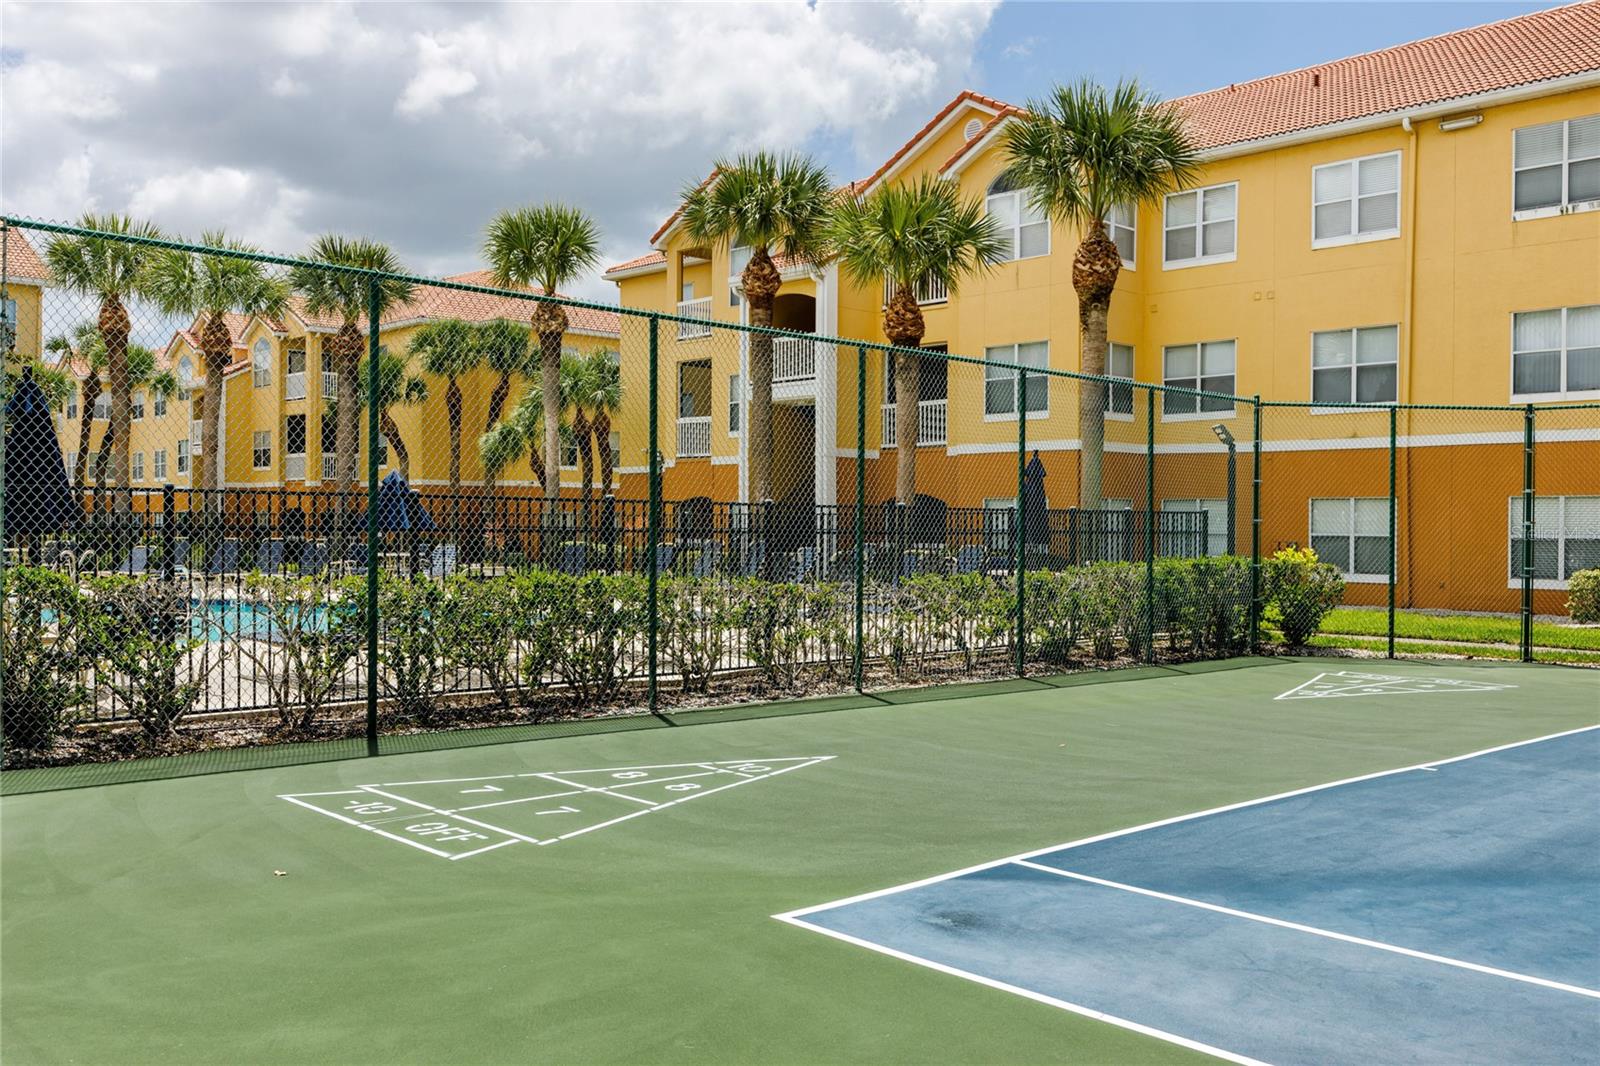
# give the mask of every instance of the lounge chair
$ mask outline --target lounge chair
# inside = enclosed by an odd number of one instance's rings
[[[259,546],[256,554],[255,569],[265,574],[273,574],[281,572],[284,568],[285,562],[285,544],[283,540],[274,539],[263,541]]]
[[[766,543],[762,540],[757,540],[750,544],[746,549],[741,568],[741,575],[747,577],[757,577],[765,575],[766,563]]]
[[[817,549],[813,547],[801,547],[794,552],[792,565],[790,569],[789,580],[796,583],[805,583],[815,578],[817,558]]]
[[[321,543],[314,541],[308,541],[303,544],[300,554],[298,566],[300,574],[304,576],[320,575],[328,566],[328,555],[327,550]]]
[[[217,551],[210,554],[207,560],[207,574],[215,575],[238,572],[239,567],[240,545],[238,540],[230,538],[223,541]]]
[[[656,568],[658,573],[666,573],[670,571],[676,558],[676,545],[670,544],[658,544],[655,549],[656,555]]]
[[[454,544],[438,544],[433,549],[426,572],[426,576],[433,579],[441,579],[449,576],[455,572],[458,562],[458,547]]]
[[[557,567],[558,572],[571,575],[581,575],[587,570],[587,548],[584,544],[570,543],[561,546],[557,559]]]
[[[968,545],[959,550],[956,557],[956,571],[960,574],[983,573],[987,572],[988,566],[988,552],[982,545]]]
[[[139,545],[132,548],[120,565],[116,568],[116,572],[132,576],[147,574],[149,559],[149,546]]]
[[[720,569],[722,558],[722,548],[720,544],[714,541],[706,541],[699,548],[693,562],[692,575],[698,578],[714,577]]]

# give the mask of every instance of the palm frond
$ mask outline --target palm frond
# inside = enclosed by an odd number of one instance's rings
[[[804,154],[757,151],[715,161],[712,177],[684,188],[680,215],[691,241],[718,247],[738,245],[760,248],[820,263],[827,258],[826,227],[835,196],[825,167]]]
[[[902,185],[881,185],[867,197],[852,196],[841,199],[832,213],[826,233],[832,252],[845,274],[861,285],[876,286],[886,276],[896,288],[913,286],[925,279],[938,281],[954,292],[964,278],[982,273],[1005,260],[1009,245],[997,222],[985,212],[983,204],[975,198],[963,198],[955,183],[925,174],[918,182]]]
[[[503,211],[491,222],[485,236],[483,253],[497,285],[519,287],[536,285],[546,294],[552,294],[599,264],[600,231],[594,220],[581,209],[558,202]]]

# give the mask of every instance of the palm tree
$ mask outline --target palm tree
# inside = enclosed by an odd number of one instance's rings
[[[1027,112],[1005,128],[1003,141],[1010,179],[1029,191],[1032,203],[1056,222],[1074,225],[1083,235],[1073,260],[1073,283],[1078,297],[1081,328],[1081,371],[1103,376],[1107,351],[1107,315],[1122,261],[1103,221],[1118,205],[1154,205],[1167,191],[1189,185],[1199,172],[1198,150],[1175,107],[1142,89],[1136,81],[1121,81],[1111,91],[1087,79],[1071,86],[1057,86],[1049,99],[1029,103]],[[1081,382],[1079,417],[1081,448],[1080,508],[1093,509],[1100,507],[1106,389],[1103,380]]]
[[[155,353],[147,347],[131,342],[127,347],[126,358],[127,371],[131,391],[148,386],[159,395],[169,395],[176,390],[176,378],[168,372],[157,372]],[[109,427],[106,435],[103,439],[97,458],[94,474],[97,500],[105,495],[107,486],[109,458],[115,444]]]
[[[443,319],[426,324],[415,333],[410,344],[410,353],[419,359],[424,372],[446,379],[445,405],[449,427],[449,462],[448,475],[451,498],[455,500],[459,493],[463,396],[458,380],[482,364],[484,354],[472,325],[460,319]]]
[[[132,389],[127,370],[127,354],[132,325],[125,301],[145,293],[149,263],[159,253],[155,246],[139,243],[144,239],[159,239],[163,234],[152,224],[121,215],[97,215],[91,212],[81,216],[79,227],[112,236],[66,235],[53,237],[46,246],[44,258],[56,284],[70,292],[99,299],[97,326],[105,350],[106,370],[110,380],[111,398],[108,434],[114,442],[110,475],[116,486],[127,488],[129,471],[129,431]],[[131,499],[125,493],[116,502],[117,510],[131,510]]]
[[[361,325],[367,319],[370,279],[379,274],[377,289],[379,319],[392,306],[411,299],[413,285],[392,275],[403,272],[397,257],[387,245],[367,239],[325,235],[314,240],[306,258],[315,262],[290,269],[290,284],[304,296],[306,312],[314,316],[335,315],[342,321],[336,333],[324,342],[323,351],[339,377],[335,405],[335,481],[342,487],[355,488],[359,450],[359,427],[358,368],[367,344]],[[324,269],[315,263],[346,269]]]
[[[70,336],[56,335],[45,343],[45,350],[57,354],[59,363],[83,375],[78,446],[71,476],[73,485],[81,491],[86,487],[87,466],[92,435],[93,410],[101,393],[101,378],[106,366],[105,345],[96,324],[84,322],[75,327]]]
[[[583,479],[583,496],[587,502],[592,496],[592,476],[597,454],[601,471],[600,486],[602,496],[610,492],[613,468],[610,446],[611,416],[619,409],[621,400],[620,369],[611,350],[599,346],[576,358],[570,401],[574,409],[573,430],[578,448]]]
[[[725,249],[735,245],[749,247],[752,255],[740,274],[751,326],[770,327],[781,276],[771,257],[774,249],[787,256],[813,261],[824,259],[824,230],[834,199],[827,173],[821,165],[801,154],[778,155],[760,151],[714,162],[712,177],[684,189],[681,210],[683,223],[691,241]],[[747,427],[751,497],[759,503],[771,497],[772,447],[771,403],[774,341],[768,333],[751,333],[748,340],[750,385]]]
[[[233,337],[226,320],[227,313],[281,317],[289,297],[289,286],[282,278],[268,274],[262,264],[245,256],[258,252],[255,247],[229,238],[222,230],[204,233],[200,243],[221,250],[242,254],[236,256],[164,250],[152,260],[147,281],[148,296],[166,313],[198,317],[199,338],[207,388],[203,405],[201,438],[205,445],[198,486],[203,489],[221,489],[225,476],[220,436],[223,378],[232,355]],[[221,511],[220,493],[212,502],[213,509]]]
[[[883,185],[867,197],[848,196],[838,204],[828,226],[829,241],[845,274],[862,286],[874,286],[886,278],[891,291],[883,310],[883,329],[891,345],[896,347],[894,370],[896,403],[897,501],[908,505],[915,496],[915,464],[918,429],[919,357],[915,352],[924,337],[925,323],[915,294],[919,282],[944,284],[953,295],[963,277],[987,270],[1005,259],[1008,245],[1005,236],[977,199],[962,199],[956,184],[928,174],[911,185]]]
[[[584,358],[574,351],[563,355],[560,372],[562,397],[571,414],[570,433],[579,460],[581,483],[581,496],[586,510],[592,497],[594,456],[591,419],[587,394],[587,366]]]
[[[523,395],[505,419],[498,422],[478,439],[483,464],[486,497],[487,525],[493,525],[495,483],[503,471],[526,455],[536,481],[542,487],[549,485],[545,461],[539,447],[544,438],[544,420],[547,407],[541,385],[533,384]],[[557,440],[569,435],[566,427],[557,422]],[[557,412],[564,406],[558,393]]]
[[[391,413],[395,406],[420,406],[427,401],[428,387],[424,378],[411,372],[406,358],[391,352],[381,345],[378,353],[378,409],[381,434],[395,453],[395,465],[404,479],[410,480],[409,453]],[[370,393],[371,359],[362,358],[358,369],[359,387],[356,396],[359,407],[364,410]]]
[[[559,289],[598,265],[600,233],[594,221],[582,210],[557,203],[504,211],[489,224],[484,249],[496,285],[523,287],[537,285],[545,296],[554,296]],[[545,406],[542,414],[544,483],[545,495],[552,500],[560,495],[560,367],[563,337],[569,322],[563,305],[551,300],[536,301],[531,317],[532,332],[538,338],[540,358],[540,393]]]
[[[531,336],[528,327],[503,319],[495,319],[473,326],[473,340],[481,355],[481,360],[497,377],[491,394],[484,425],[484,433],[489,432],[501,418],[514,376],[531,377],[536,363],[530,346]]]

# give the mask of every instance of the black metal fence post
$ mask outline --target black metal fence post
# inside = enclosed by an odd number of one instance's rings
[[[1154,662],[1155,602],[1155,583],[1156,523],[1154,517],[1155,495],[1155,393],[1153,389],[1146,389],[1146,413],[1147,429],[1146,475],[1145,542],[1146,581],[1145,594],[1145,657],[1147,662]]]
[[[1389,445],[1388,530],[1390,542],[1390,554],[1388,570],[1387,609],[1387,658],[1395,658],[1395,630],[1397,563],[1398,556],[1396,535],[1397,523],[1397,408],[1392,405],[1389,409]]]
[[[1252,497],[1249,632],[1249,650],[1253,653],[1257,651],[1259,644],[1259,626],[1261,610],[1261,573],[1260,540],[1262,521],[1261,508],[1262,454],[1262,406],[1260,397],[1258,393],[1252,397]]]
[[[658,413],[658,371],[659,319],[652,314],[648,320],[648,404],[649,412],[648,445],[649,450],[647,519],[648,631],[647,643],[648,661],[647,704],[650,713],[658,715],[659,554],[661,497]]]

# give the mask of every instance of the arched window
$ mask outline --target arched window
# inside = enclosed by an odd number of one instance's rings
[[[986,199],[986,208],[989,215],[997,220],[1009,241],[1008,259],[1020,259],[1046,255],[1049,251],[1049,223],[1044,213],[1030,204],[1028,194],[1002,173],[990,186]]]
[[[270,342],[264,337],[257,341],[252,350],[253,380],[254,387],[260,388],[270,386],[272,379],[271,375],[272,357]]]
[[[190,391],[194,386],[194,364],[188,356],[183,356],[179,362],[176,370],[178,387],[177,398],[181,401],[188,401]]]

